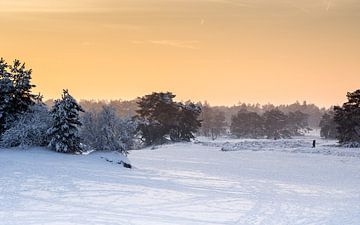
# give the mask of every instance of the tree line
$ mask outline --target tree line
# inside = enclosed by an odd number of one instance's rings
[[[310,128],[319,128],[319,123],[323,114],[328,111],[327,109],[318,107],[314,104],[310,104],[305,101],[301,102],[301,103],[297,101],[291,104],[287,104],[275,105],[270,103],[262,105],[258,103],[256,104],[248,104],[240,102],[236,105],[232,106],[209,106],[215,111],[222,111],[226,119],[226,122],[230,125],[232,117],[242,110],[246,110],[250,112],[254,112],[260,115],[264,114],[265,112],[270,110],[277,109],[286,114],[293,112],[299,111],[308,115],[307,121]],[[206,101],[202,106],[209,105]]]
[[[31,83],[32,70],[26,68],[25,64],[16,59],[11,65],[1,58],[0,63],[0,146],[4,147],[31,146],[46,146],[58,152],[73,153],[91,150],[117,150],[124,154],[138,145],[145,146],[160,144],[171,142],[188,141],[194,138],[196,134],[210,137],[214,139],[222,135],[230,135],[240,138],[287,138],[298,135],[302,135],[310,129],[310,115],[306,111],[319,112],[323,110],[312,105],[296,103],[291,105],[274,106],[269,104],[265,106],[243,104],[232,107],[212,107],[207,103],[181,102],[175,101],[175,94],[168,92],[155,92],[138,98],[134,101],[112,101],[106,102],[84,101],[77,102],[70,94],[68,90],[64,89],[61,98],[54,101],[43,102],[41,94],[32,94],[35,85]],[[337,106],[322,115],[320,123],[321,135],[326,138],[338,138],[340,143],[353,146],[360,142],[360,124],[359,120],[360,90],[347,94],[348,100],[342,107]],[[238,110],[229,117],[229,111]]]
[[[291,112],[286,114],[276,108],[265,112],[261,115],[254,112],[250,112],[246,110],[242,110],[238,112],[238,114],[232,117],[232,121],[230,129],[232,134],[240,138],[271,138],[275,139],[284,138],[289,138],[295,136],[303,135],[310,130],[308,123],[308,115],[299,111]]]
[[[1,58],[0,63],[0,147],[18,147],[47,146],[51,149],[62,153],[79,153],[89,150],[115,150],[125,154],[134,147],[136,140],[141,140],[144,146],[168,142],[191,141],[201,124],[198,118],[201,112],[201,107],[190,101],[184,103],[174,101],[175,96],[172,92],[160,93],[153,93],[137,99],[137,109],[135,115],[119,116],[115,107],[108,104],[101,105],[98,109],[91,109],[87,111],[70,95],[69,91],[65,89],[61,97],[51,103],[50,109],[43,101],[41,95],[32,95],[32,89],[36,86],[31,83],[32,69],[26,69],[25,64],[16,59],[11,66]]]
[[[263,105],[257,104],[250,104],[240,103],[239,105],[230,107],[224,106],[212,106],[206,101],[203,103],[199,102],[195,103],[202,108],[199,118],[201,121],[201,126],[196,134],[199,135],[206,136],[215,139],[220,136],[231,134],[230,129],[234,115],[237,115],[239,111],[246,111],[258,114],[258,115],[262,116],[265,112],[277,109],[290,117],[289,120],[292,120],[294,114],[299,115],[298,111],[306,115],[306,119],[304,119],[302,123],[306,123],[308,128],[317,129],[323,114],[329,111],[318,107],[313,104],[309,104],[305,102],[301,103],[297,102],[287,105],[281,105],[277,106],[270,104]],[[80,105],[87,111],[100,111],[104,105],[111,105],[115,109],[117,116],[124,117],[135,116],[137,113],[138,105],[137,100],[117,100],[105,101],[81,100]],[[301,135],[308,129],[302,129],[300,133],[292,132],[292,135]],[[53,101],[49,100],[46,102],[49,106],[53,105]],[[266,134],[262,135],[258,134],[257,137],[266,136]]]
[[[286,114],[298,111],[308,115],[307,122],[309,127],[315,129],[319,127],[319,124],[324,113],[328,112],[328,109],[320,108],[313,104],[310,104],[305,101],[301,103],[297,102],[286,105],[285,104],[279,105],[267,104],[263,105],[257,104],[251,104],[239,103],[233,106],[212,106],[207,101],[203,102],[197,102],[196,104],[200,105],[202,109],[202,113],[200,114],[200,118],[202,121],[202,126],[205,129],[200,132],[201,135],[205,134],[211,136],[207,127],[206,123],[212,123],[210,120],[219,121],[223,116],[225,124],[221,124],[217,127],[224,125],[226,132],[230,127],[232,117],[242,110],[246,110],[250,112],[254,112],[260,115],[264,114],[265,112],[273,109],[277,109]],[[79,103],[86,112],[92,110],[99,111],[105,105],[110,105],[116,109],[116,114],[121,117],[132,116],[136,115],[136,112],[138,108],[137,99],[132,100],[112,100],[108,101],[104,100],[97,101],[93,100],[80,100]],[[48,99],[45,103],[50,106],[53,106],[53,101]],[[218,137],[219,130],[214,130],[213,135]],[[220,117],[214,120],[213,116]],[[223,129],[220,133],[224,133]]]
[[[310,130],[308,123],[308,115],[299,111],[291,112],[286,114],[277,108],[272,109],[261,114],[249,111],[246,108],[242,109],[232,116],[230,124],[228,126],[223,112],[215,109],[215,110],[205,105],[203,108],[203,113],[201,117],[202,121],[202,126],[200,130],[200,134],[215,139],[221,135],[230,135],[239,138],[272,138],[276,139],[283,138],[288,138],[295,136],[303,135]]]

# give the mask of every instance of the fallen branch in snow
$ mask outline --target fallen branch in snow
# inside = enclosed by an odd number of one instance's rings
[[[131,169],[132,168],[131,164],[125,162],[121,160],[116,162],[115,163],[116,163],[120,165],[123,165],[123,167]],[[103,157],[101,157],[101,158],[106,160],[107,162],[114,163],[114,162],[114,160],[111,160],[107,158]]]

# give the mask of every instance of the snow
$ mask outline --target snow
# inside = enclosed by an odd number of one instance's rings
[[[317,139],[320,148],[335,153],[325,154],[311,149],[312,137],[287,140],[249,140],[223,139],[212,141],[201,137],[197,143],[179,143],[141,150],[131,151],[129,157],[134,169],[126,169],[115,162],[127,159],[121,155],[109,152],[97,152],[86,155],[71,155],[52,152],[48,150],[39,148],[26,150],[16,149],[0,150],[0,225],[33,224],[81,224],[135,224],[144,225],[183,224],[187,225],[198,224],[277,224],[360,224],[360,157],[356,154],[337,154],[344,149],[333,147],[335,143]],[[232,151],[220,151],[223,146],[238,146]],[[291,141],[297,144],[286,147]],[[249,148],[251,141],[255,147]],[[351,152],[360,151],[352,148]]]
[[[320,139],[316,140],[316,148],[312,148],[312,140],[304,139],[287,139],[277,140],[259,139],[255,141],[250,139],[244,139],[240,141],[239,140],[215,141],[217,142],[209,141],[198,141],[197,143],[201,144],[205,146],[219,147],[223,151],[240,151],[244,150],[261,151],[269,151],[295,153],[308,153],[328,155],[332,155],[354,157],[360,157],[360,148],[349,148],[341,147],[337,146],[336,141],[329,141]]]

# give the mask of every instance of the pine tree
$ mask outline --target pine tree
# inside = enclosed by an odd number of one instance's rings
[[[336,122],[334,120],[334,114],[335,114],[334,110],[329,110],[328,112],[323,115],[319,125],[321,129],[320,132],[320,136],[326,139],[336,139],[338,135],[337,126]]]
[[[13,82],[11,78],[11,74],[8,71],[9,66],[8,65],[4,60],[2,57],[0,60],[0,136],[9,126],[9,121],[13,121],[14,119],[12,114],[11,113],[11,105],[13,101],[13,97],[14,87]]]
[[[201,107],[201,113],[199,117],[201,122],[200,134],[206,136],[206,137],[210,137],[214,140],[219,136],[224,133],[225,133],[227,124],[226,121],[225,112],[222,111],[218,109],[213,109],[206,101]]]
[[[202,111],[200,115],[201,125],[201,134],[207,137],[210,137],[212,128],[214,114],[213,110],[210,105],[206,102],[202,105]]]
[[[263,114],[265,135],[270,139],[271,138],[277,139],[282,138],[287,138],[291,137],[291,132],[286,128],[288,119],[288,116],[282,112],[278,109],[275,109],[268,111]]]
[[[146,95],[138,100],[139,109],[135,118],[139,122],[138,129],[143,141],[146,145],[159,144],[169,141],[166,137],[170,137],[171,141],[188,141],[193,138],[195,133],[201,125],[200,121],[198,119],[201,112],[201,107],[191,102],[184,103],[178,103],[173,100],[175,95],[170,92],[164,93],[153,93],[150,95]]]
[[[174,123],[170,130],[170,137],[172,141],[189,141],[194,138],[195,138],[194,133],[201,127],[201,123],[198,119],[199,116],[201,112],[201,107],[189,101],[184,104],[180,103],[178,103],[178,111],[175,117],[174,118]]]
[[[27,70],[24,63],[22,63],[18,60],[14,61],[13,65],[8,65],[1,57],[0,62],[0,135],[6,130],[10,128],[12,123],[22,114],[26,112],[29,108],[31,106],[35,104],[35,102],[39,100],[37,95],[32,94],[31,90],[36,86],[31,84],[31,77],[32,71],[31,69]]]
[[[53,123],[51,128],[47,131],[51,139],[49,145],[50,148],[54,150],[59,152],[70,153],[80,152],[82,149],[80,143],[80,139],[78,127],[79,127],[83,124],[80,121],[79,112],[83,112],[83,110],[73,97],[69,94],[68,90],[64,90],[63,93],[62,98],[55,101],[55,104],[52,109],[50,113],[51,114]]]
[[[355,147],[360,146],[360,89],[351,93],[347,93],[348,102],[344,103],[342,107],[334,107],[335,113],[334,119],[337,124],[338,138],[340,144],[348,145],[350,147]]]
[[[225,133],[227,124],[226,121],[225,114],[223,111],[215,110],[212,121],[211,132],[211,138],[214,140],[219,136],[224,133]]]
[[[174,119],[178,111],[178,107],[177,103],[173,101],[175,95],[170,92],[162,93],[155,93],[139,98],[138,103],[139,109],[135,112],[137,112],[137,116],[135,117],[139,123],[138,129],[143,140],[146,145],[157,144],[163,143],[167,141],[164,135],[168,135],[171,129],[174,125]]]
[[[311,130],[308,125],[308,121],[309,115],[298,110],[294,112],[289,112],[287,116],[288,117],[287,122],[287,128],[290,133],[291,136],[299,136],[303,135],[310,130]]]
[[[263,137],[264,135],[264,121],[262,117],[256,113],[254,112],[250,112],[245,109],[241,109],[236,115],[232,117],[231,122],[230,130],[232,134],[238,137],[249,138],[256,138]]]
[[[14,98],[12,103],[12,107],[15,113],[22,113],[26,111],[31,105],[35,104],[36,101],[38,97],[39,96],[31,93],[31,89],[35,87],[36,86],[31,84],[31,77],[32,71],[31,69],[27,70],[25,67],[25,63],[21,63],[19,60],[15,60],[12,66],[10,66],[11,74],[13,80],[14,88],[14,94],[13,92]]]

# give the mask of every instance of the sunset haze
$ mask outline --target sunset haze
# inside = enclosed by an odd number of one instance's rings
[[[61,0],[0,0],[0,56],[10,61],[16,58],[26,62],[27,66],[33,69],[33,81],[37,86],[36,90],[42,93],[46,99],[59,97],[63,88],[68,88],[77,99],[132,99],[154,91],[173,91],[180,100],[208,101],[213,105],[233,105],[239,102],[284,104],[304,100],[326,107],[344,102],[346,92],[358,89],[360,84],[360,1],[354,0],[233,0]]]

